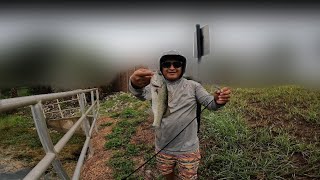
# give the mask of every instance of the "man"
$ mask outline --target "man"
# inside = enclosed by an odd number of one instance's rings
[[[194,81],[186,79],[182,77],[186,68],[186,58],[175,51],[168,52],[160,58],[160,70],[167,84],[168,94],[168,101],[169,115],[167,115],[162,119],[160,127],[155,129],[155,142],[156,152],[164,148],[157,156],[157,165],[161,173],[168,179],[174,179],[174,168],[177,167],[179,179],[197,179],[197,171],[200,159],[199,142],[197,135],[197,121],[195,120],[197,101],[211,110],[216,110],[224,105],[229,101],[231,90],[227,87],[217,90],[214,95],[210,95],[200,84]],[[141,68],[135,71],[130,78],[129,85],[129,89],[133,95],[143,100],[151,98],[151,88],[149,84],[152,76],[153,72],[148,69]],[[175,137],[190,121],[194,121],[184,130],[176,138]],[[169,142],[174,138],[173,142]]]

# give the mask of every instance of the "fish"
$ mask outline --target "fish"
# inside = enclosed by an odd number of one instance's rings
[[[150,81],[151,87],[151,93],[152,109],[154,117],[154,120],[152,126],[156,128],[159,128],[161,124],[162,119],[164,116],[168,111],[168,92],[166,83],[163,76],[162,75],[158,70],[157,72],[155,72]]]

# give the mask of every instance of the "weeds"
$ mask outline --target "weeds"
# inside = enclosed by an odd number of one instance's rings
[[[202,160],[198,171],[200,179],[220,178],[225,179],[284,179],[307,178],[320,178],[320,145],[318,135],[314,132],[308,132],[308,129],[301,129],[308,133],[315,133],[313,138],[298,138],[304,134],[297,134],[291,126],[299,122],[303,124],[313,123],[315,127],[320,126],[320,92],[295,86],[280,86],[282,87],[259,88],[233,88],[233,96],[228,105],[219,111],[215,112],[204,111],[202,116],[203,120],[199,137],[201,142]],[[109,98],[101,107],[108,108],[102,112],[117,119],[111,133],[106,136],[107,142],[104,147],[113,151],[112,156],[107,164],[113,168],[114,178],[119,179],[124,177],[136,167],[134,159],[139,156],[143,156],[145,160],[149,159],[154,153],[149,145],[135,145],[130,142],[137,126],[147,118],[148,114],[146,110],[149,106],[144,102],[138,101],[130,95],[124,93],[120,93]],[[145,168],[155,168],[155,158]],[[133,179],[142,178],[134,174]]]
[[[200,179],[216,178],[231,179],[280,179],[309,177],[320,178],[320,172],[315,170],[320,167],[320,156],[319,141],[312,144],[300,140],[288,130],[286,126],[271,126],[269,125],[281,121],[287,122],[299,120],[319,124],[319,110],[313,109],[319,107],[320,92],[316,91],[311,91],[295,86],[285,86],[262,89],[235,89],[230,103],[223,109],[217,112],[206,112],[203,116],[204,126],[200,136],[204,152],[204,156],[199,171]],[[251,128],[249,123],[253,123]]]
[[[99,125],[102,127],[107,127],[112,125],[114,123],[110,122],[106,122],[106,123]]]
[[[45,154],[34,124],[31,114],[25,113],[25,109],[19,109],[16,113],[8,115],[0,115],[0,148],[4,154],[25,164],[30,167],[35,166],[41,159]],[[85,141],[85,136],[76,134],[70,139],[68,143],[64,148],[59,154],[59,158],[63,164],[63,165],[68,167],[77,161],[84,141]],[[53,130],[49,130],[49,134],[52,140],[53,144],[55,144],[61,139],[64,134]],[[69,175],[73,172],[66,171]]]
[[[136,127],[140,124],[145,121],[148,116],[145,110],[145,108],[141,109],[141,107],[147,102],[142,102],[138,100],[130,94],[122,93],[117,94],[109,97],[105,103],[102,103],[102,106],[107,109],[103,112],[107,115],[118,120],[118,121],[113,127],[111,133],[105,136],[107,141],[105,144],[105,148],[109,150],[113,150],[112,156],[107,164],[111,166],[113,170],[113,177],[116,179],[120,179],[126,177],[130,173],[134,171],[135,166],[135,162],[133,161],[133,157],[137,157],[141,155],[144,145],[137,145],[130,143],[131,137],[136,133]],[[138,175],[134,174],[128,179],[143,179]]]
[[[126,146],[126,151],[128,154],[128,156],[134,156],[138,155],[140,151],[140,147],[134,144],[128,144],[127,148]]]
[[[33,127],[33,122],[31,117],[20,116],[18,115],[12,114],[10,115],[0,115],[0,120],[1,118],[0,125],[0,130],[3,130],[8,129],[14,127],[29,128]]]
[[[244,89],[238,88],[234,89],[233,97],[229,107],[236,111],[249,116],[254,119],[261,118],[267,119],[271,117],[281,119],[285,119],[289,121],[295,120],[299,120],[319,124],[320,126],[320,91],[318,90],[307,89],[297,86],[280,86],[278,87],[260,88],[256,88]],[[273,115],[269,114],[268,110],[272,110]]]

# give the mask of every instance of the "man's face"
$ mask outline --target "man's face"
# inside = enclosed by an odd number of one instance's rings
[[[182,71],[182,62],[173,60],[168,60],[162,63],[162,72],[165,78],[170,81],[174,81],[179,79],[181,75]]]

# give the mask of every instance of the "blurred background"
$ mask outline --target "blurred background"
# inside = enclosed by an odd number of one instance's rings
[[[194,2],[170,1],[152,2],[137,1],[133,3],[125,1],[118,1],[104,4],[91,6],[84,4],[77,6],[71,4],[51,6],[41,4],[13,6],[12,5],[2,6],[0,18],[0,88],[7,88],[31,86],[43,86],[55,89],[72,89],[105,86],[113,82],[122,81],[126,84],[131,73],[138,67],[147,67],[153,70],[158,69],[159,59],[163,52],[170,50],[177,50],[186,57],[188,61],[186,75],[205,83],[224,84],[243,87],[264,86],[283,84],[296,84],[311,87],[320,87],[320,26],[318,4],[312,4],[278,3],[250,4],[242,2],[234,3]],[[210,37],[210,54],[203,57],[199,65],[193,55],[195,24],[209,25]],[[125,73],[124,78],[119,77],[120,73]]]

